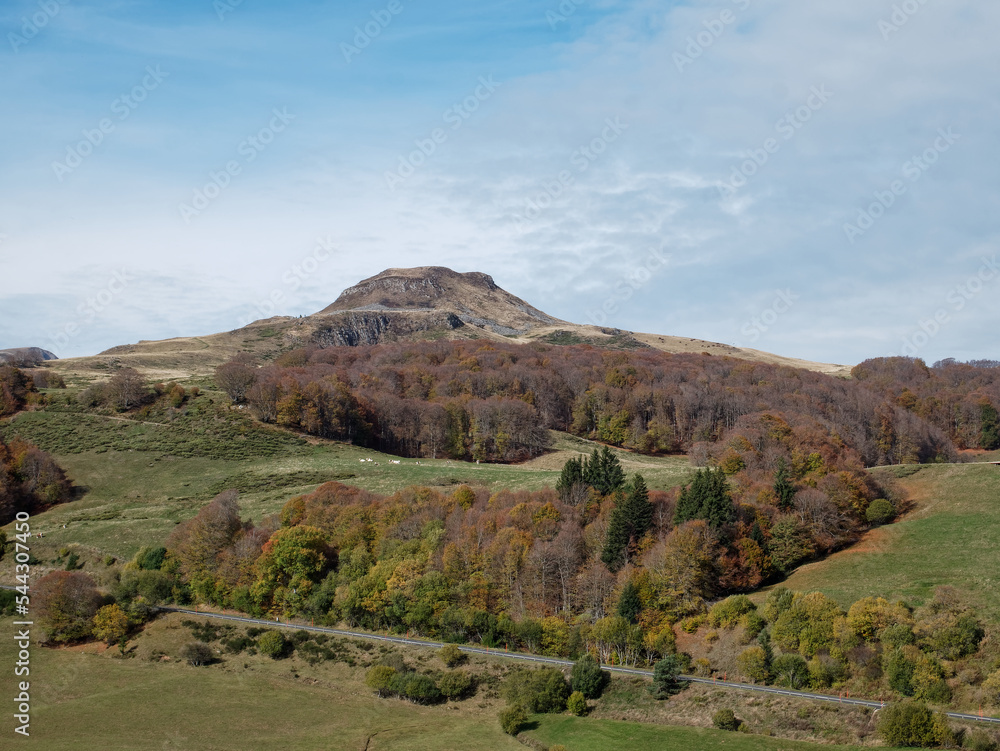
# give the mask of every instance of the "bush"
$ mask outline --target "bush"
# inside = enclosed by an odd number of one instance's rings
[[[713,627],[732,628],[738,624],[741,617],[756,610],[754,603],[745,595],[733,595],[715,604],[709,612],[708,619]]]
[[[583,716],[588,710],[587,700],[583,693],[579,691],[574,691],[569,697],[567,701],[567,708],[570,713],[576,716]]]
[[[910,747],[931,747],[946,744],[952,740],[952,734],[946,718],[930,710],[926,705],[910,701],[890,705],[882,710],[878,725],[878,733],[888,745]]]
[[[280,631],[274,630],[269,630],[258,638],[257,647],[261,653],[274,659],[278,659],[287,656],[289,645],[284,636]]]
[[[749,679],[754,683],[767,683],[770,678],[770,669],[766,650],[758,644],[747,648],[738,656],[737,661],[738,668],[741,674]]]
[[[570,684],[572,691],[581,693],[586,699],[598,699],[609,682],[611,677],[609,672],[602,669],[596,659],[588,654],[580,658],[574,665],[571,671]]]
[[[183,647],[181,651],[181,658],[185,660],[192,666],[200,666],[209,664],[214,661],[214,652],[208,645],[200,642],[190,642]]]
[[[421,704],[428,704],[439,702],[442,698],[442,694],[434,680],[428,676],[415,673],[397,675],[393,681],[392,686],[400,696]]]
[[[514,671],[507,680],[504,689],[505,697],[510,704],[520,706],[531,712],[539,713],[562,712],[566,707],[566,700],[572,691],[561,671],[555,668],[523,669]]]
[[[906,645],[914,643],[915,637],[910,626],[901,623],[888,626],[881,631],[879,639],[885,648],[897,650]]]
[[[508,706],[499,712],[499,719],[503,732],[512,736],[516,736],[528,719],[528,715],[523,707],[515,705],[516,706]]]
[[[732,731],[737,731],[741,723],[739,719],[734,714],[733,710],[724,708],[716,711],[713,715],[712,720],[714,727],[721,730]]]
[[[885,524],[893,520],[896,515],[895,509],[889,501],[883,498],[873,500],[867,509],[866,516],[867,521],[875,525],[880,525]]]
[[[787,653],[775,657],[772,663],[772,673],[778,685],[795,689],[800,688],[808,683],[810,677],[808,667],[804,658],[797,654]]]
[[[474,687],[474,680],[470,675],[461,670],[453,670],[442,675],[438,682],[438,688],[443,696],[450,700],[455,700],[460,699],[469,694]]]
[[[468,660],[466,656],[455,644],[447,644],[438,651],[438,655],[448,668],[454,668],[462,664]]]
[[[976,728],[966,736],[962,747],[970,750],[968,751],[997,751],[998,745],[992,735],[980,728]]]
[[[390,691],[393,681],[396,675],[396,670],[391,667],[383,665],[377,665],[370,668],[366,674],[366,685],[377,693],[381,697],[386,693]]]

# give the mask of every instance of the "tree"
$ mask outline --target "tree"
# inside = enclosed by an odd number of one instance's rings
[[[257,381],[257,371],[243,362],[235,361],[230,361],[216,368],[215,375],[216,385],[225,392],[235,404],[242,404],[246,402],[247,393]]]
[[[509,676],[504,687],[504,694],[509,704],[523,707],[530,712],[542,713],[559,712],[564,711],[571,689],[561,671],[555,668],[517,669]]]
[[[682,488],[676,508],[674,522],[676,526],[688,521],[700,519],[707,521],[714,529],[730,522],[735,518],[736,512],[728,486],[725,474],[721,469],[700,469],[696,474],[691,484]]]
[[[580,693],[587,699],[598,699],[610,681],[610,673],[604,670],[593,656],[586,654],[575,663],[571,671],[570,684],[573,691]]]
[[[93,627],[93,619],[99,608],[101,599],[93,580],[88,574],[78,571],[55,571],[43,577],[32,588],[32,601],[40,620],[48,633],[49,639],[58,642],[68,642],[80,640],[90,635]]]
[[[925,704],[909,701],[889,705],[881,711],[878,723],[878,733],[888,745],[908,747],[931,747],[941,745],[951,738],[951,731],[946,718],[931,711]]]
[[[182,572],[197,590],[201,581],[213,579],[222,553],[233,541],[242,526],[239,514],[238,494],[237,490],[227,490],[218,495],[193,518],[177,527],[168,538],[167,546],[176,556]]]
[[[914,691],[912,681],[915,670],[915,664],[900,650],[894,650],[886,654],[884,672],[891,689],[905,696],[912,696]]]
[[[996,408],[989,401],[984,401],[981,405],[981,428],[979,440],[980,447],[987,450],[994,450],[1000,447],[1000,417]]]
[[[118,643],[124,653],[125,638],[129,629],[128,615],[116,604],[110,604],[99,609],[93,619],[93,633],[95,637],[105,642],[109,645]]]
[[[634,624],[638,622],[638,617],[642,609],[642,601],[641,601],[638,587],[630,580],[624,587],[618,603],[618,614],[628,622]]]
[[[583,472],[584,460],[580,458],[570,458],[564,465],[561,472],[560,477],[556,485],[556,490],[564,502],[569,502],[577,496],[577,488],[586,485]]]
[[[191,642],[182,647],[180,657],[185,660],[191,665],[196,667],[210,664],[214,659],[214,654],[210,646],[201,642]]]
[[[770,678],[770,668],[768,656],[764,648],[758,644],[747,648],[738,656],[737,663],[740,673],[745,676],[753,683],[767,683]]]
[[[133,368],[122,368],[107,382],[106,391],[110,404],[120,411],[126,411],[134,407],[141,402],[148,393],[144,379],[138,371]]]
[[[649,502],[648,491],[644,479],[640,474],[636,474],[624,493],[616,496],[616,505],[611,513],[601,558],[611,571],[616,571],[629,560],[631,550],[635,549],[652,524],[653,508]]]
[[[582,460],[581,471],[583,481],[595,489],[602,495],[606,496],[624,487],[626,478],[624,471],[616,455],[606,445],[599,451],[595,448],[590,458]]]
[[[682,690],[683,684],[679,678],[685,666],[683,660],[677,654],[666,656],[655,664],[653,682],[650,689],[655,699],[666,699]]]
[[[567,708],[570,713],[576,716],[582,716],[587,713],[588,708],[587,704],[587,700],[583,693],[576,691],[569,696],[567,703]]]
[[[790,478],[784,457],[778,459],[778,465],[773,488],[777,499],[777,505],[780,510],[787,511],[794,509],[794,503],[795,489],[790,480]]]

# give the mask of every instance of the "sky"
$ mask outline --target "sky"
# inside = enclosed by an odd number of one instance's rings
[[[967,0],[705,1],[517,0],[377,0],[362,2],[231,0],[5,0],[0,6],[0,95],[7,113],[0,123],[0,347],[40,346],[62,357],[91,355],[121,343],[224,332],[269,315],[306,315],[328,306],[343,289],[386,268],[436,265],[491,274],[499,285],[552,315],[574,322],[705,339],[818,361],[851,364],[876,356],[998,360],[1000,153],[1000,4]]]

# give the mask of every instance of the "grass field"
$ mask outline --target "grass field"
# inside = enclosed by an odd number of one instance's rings
[[[253,751],[270,749],[369,751],[477,751],[484,748],[501,750],[524,748],[501,732],[493,705],[484,710],[470,700],[458,711],[451,705],[423,707],[399,700],[378,699],[362,684],[363,671],[340,664],[311,667],[297,658],[279,661],[257,656],[226,657],[223,664],[198,669],[177,661],[151,661],[138,656],[127,660],[96,653],[92,646],[54,651],[33,646],[31,660],[32,723],[30,739],[17,738],[16,746],[47,751],[135,751],[139,749],[167,749],[173,751]],[[159,622],[138,641],[157,639],[160,646],[171,637],[166,623]],[[14,665],[14,642],[9,637],[0,641],[0,665]],[[13,735],[11,713],[5,713],[2,731],[7,738]],[[3,618],[0,627],[6,635],[13,632],[11,619]],[[175,624],[174,640],[191,637]],[[2,683],[14,697],[12,682],[5,679]]]
[[[865,596],[882,596],[892,599],[902,598],[911,604],[920,604],[940,585],[953,585],[995,623],[1000,617],[1000,510],[1000,466],[959,464],[878,469],[874,471],[893,473],[914,501],[915,508],[897,523],[869,531],[859,544],[795,571],[782,585],[800,591],[822,591],[845,605]]]
[[[815,751],[820,748],[835,751],[845,751],[862,748],[858,746],[819,745],[764,736],[688,727],[667,727],[629,722],[583,718],[561,715],[537,715],[532,718],[537,727],[527,732],[527,736],[546,745],[562,744],[572,751],[686,751],[721,748],[737,751]]]

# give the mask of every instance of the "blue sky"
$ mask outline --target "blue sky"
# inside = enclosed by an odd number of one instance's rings
[[[562,319],[731,343],[814,360],[849,363],[880,355],[998,359],[995,329],[1000,313],[998,246],[1000,87],[995,42],[1000,26],[1000,5],[961,0],[804,2],[744,0],[693,2],[334,2],[9,0],[0,6],[0,93],[6,105],[0,181],[0,346],[42,346],[65,356],[92,354],[117,344],[230,330],[253,318],[314,313],[355,282],[389,267],[436,265],[490,273],[501,286]]]

